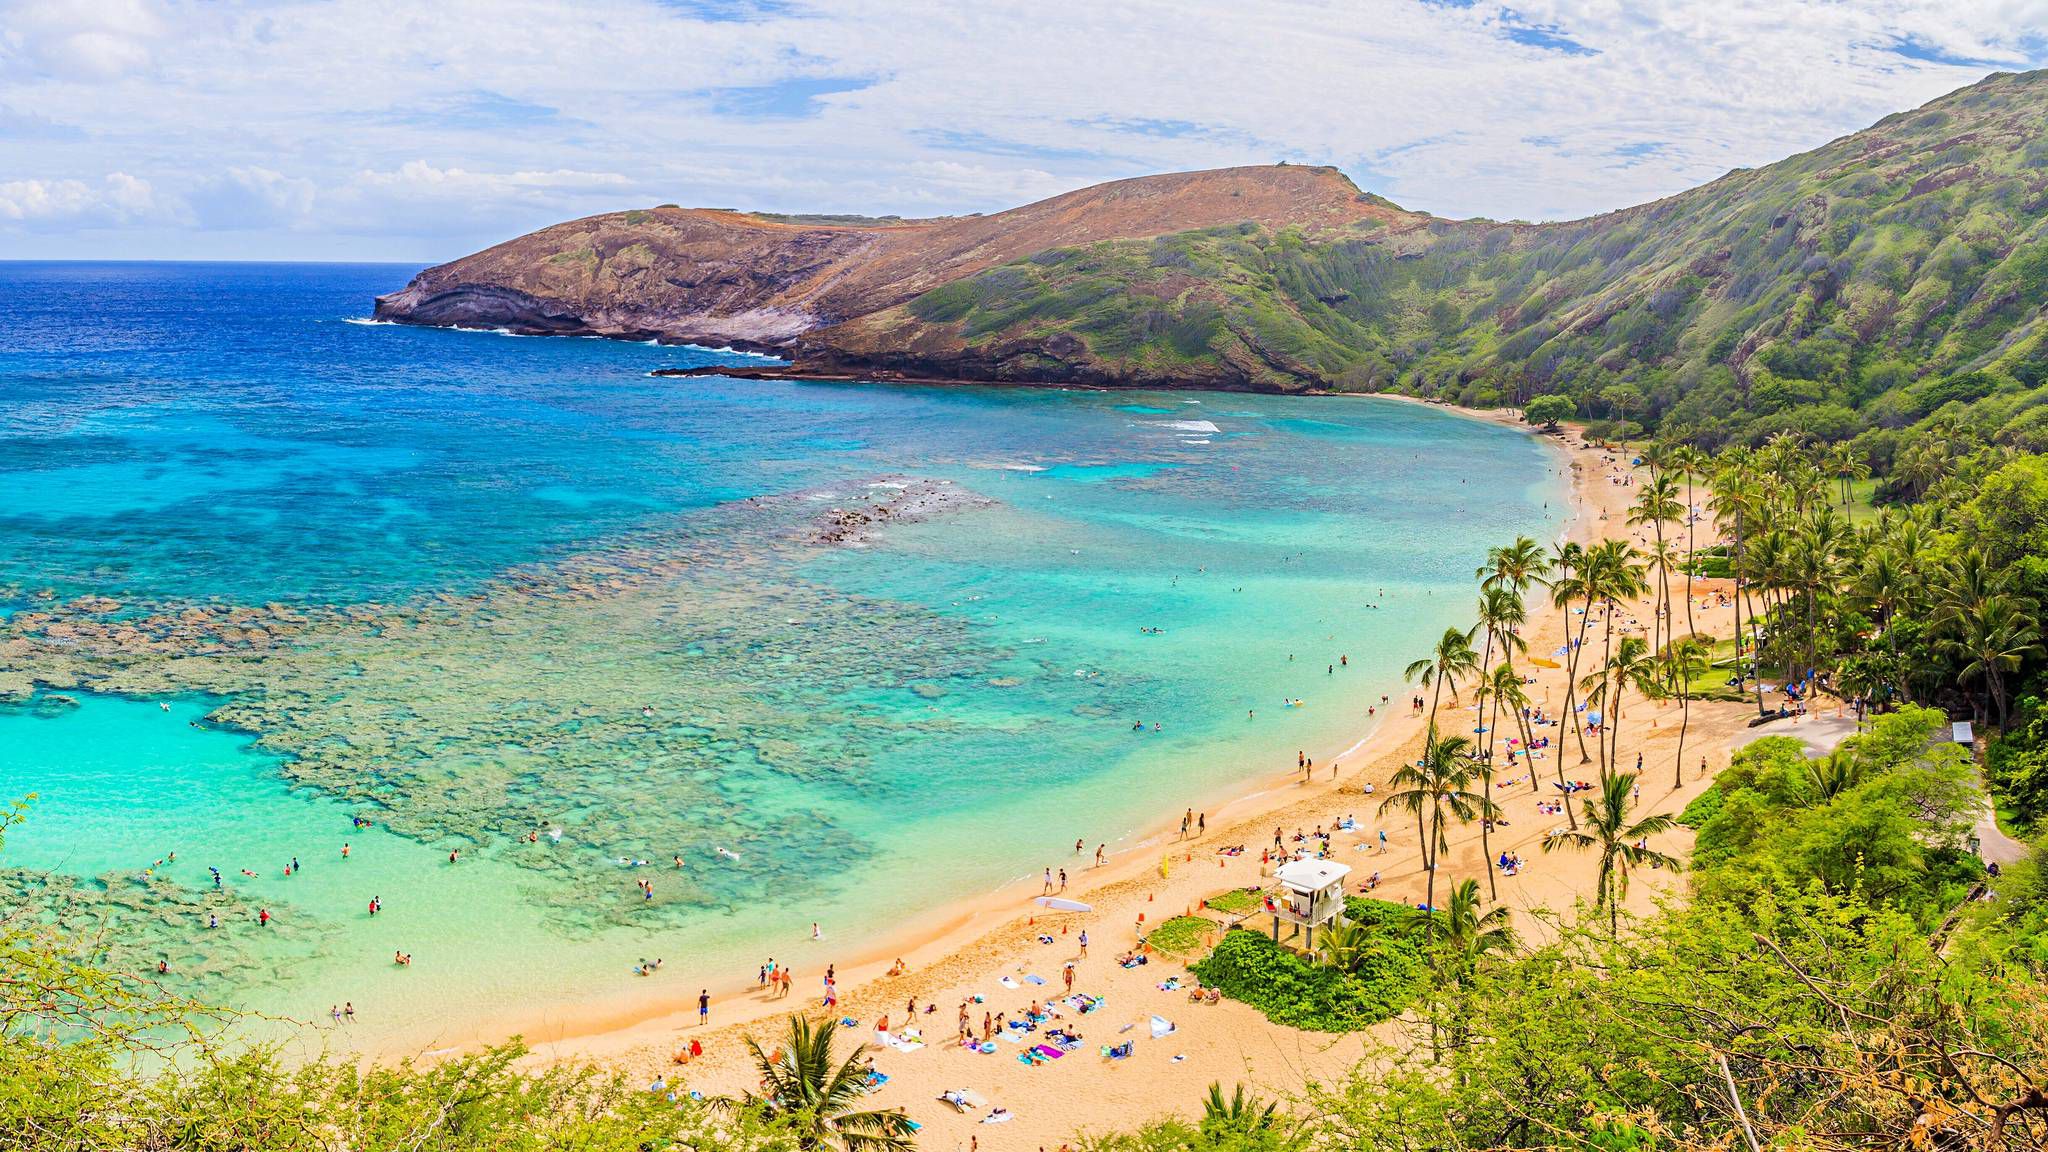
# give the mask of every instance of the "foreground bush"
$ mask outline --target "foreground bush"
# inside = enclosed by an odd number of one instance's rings
[[[1376,939],[1360,951],[1357,974],[1312,964],[1253,930],[1242,929],[1228,932],[1213,953],[1191,967],[1203,983],[1218,987],[1225,995],[1253,1006],[1275,1023],[1318,1032],[1350,1032],[1370,1027],[1399,1012],[1412,996],[1421,971],[1411,949],[1393,940]]]

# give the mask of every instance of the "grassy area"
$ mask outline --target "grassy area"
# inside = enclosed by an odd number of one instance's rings
[[[1874,479],[1853,480],[1850,485],[1849,519],[1851,523],[1859,526],[1878,518],[1879,512],[1872,501],[1878,482]],[[1839,510],[1841,493],[1840,481],[1837,477],[1830,484],[1830,498]]]
[[[1178,916],[1162,922],[1146,937],[1146,941],[1154,950],[1174,956],[1186,956],[1202,949],[1210,936],[1222,927],[1216,922],[1202,916]]]
[[[1261,897],[1257,889],[1235,889],[1210,898],[1206,901],[1210,907],[1232,915],[1246,915],[1261,907]]]
[[[1704,672],[1689,682],[1688,691],[1696,699],[1738,700],[1742,698],[1742,693],[1731,686],[1735,666],[1736,648],[1732,638],[1722,638],[1715,641],[1708,650],[1708,666]]]

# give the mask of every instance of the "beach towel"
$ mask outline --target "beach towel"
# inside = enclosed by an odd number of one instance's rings
[[[1174,977],[1156,985],[1158,990],[1170,992],[1177,991],[1181,988],[1179,977]]]
[[[1176,1027],[1174,1023],[1161,1016],[1153,1015],[1150,1020],[1151,1035],[1156,1039],[1161,1038],[1176,1031]]]
[[[1006,975],[998,981],[1004,987],[1011,989],[1017,989],[1022,986],[1011,977]]]
[[[1043,977],[1033,974],[1025,976],[1025,982],[1037,986],[1044,986],[1047,982]]]
[[[1007,1122],[1013,1118],[1013,1114],[1003,1108],[997,1108],[981,1121],[985,1124],[997,1124]]]
[[[1050,1059],[1057,1059],[1064,1055],[1064,1050],[1043,1044],[1035,1046],[1034,1051]]]
[[[1020,1037],[1015,1033],[1006,1029],[997,1034],[999,1039],[1011,1043],[1016,1044],[1021,1043]]]

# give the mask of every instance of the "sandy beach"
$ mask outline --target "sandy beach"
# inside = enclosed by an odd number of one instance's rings
[[[1156,1115],[1194,1110],[1211,1080],[1281,1095],[1342,1073],[1363,1051],[1363,1037],[1310,1034],[1276,1026],[1243,1004],[1198,1005],[1156,986],[1185,970],[1164,956],[1131,970],[1114,963],[1146,926],[1185,912],[1221,891],[1262,883],[1261,851],[1279,830],[1288,836],[1354,816],[1359,830],[1336,836],[1334,857],[1354,867],[1353,882],[1380,873],[1379,897],[1412,904],[1423,900],[1426,884],[1412,823],[1376,812],[1389,776],[1420,751],[1424,720],[1410,712],[1406,686],[1390,682],[1370,733],[1347,749],[1308,749],[1317,768],[1244,782],[1231,797],[1161,797],[1161,823],[1140,843],[1095,866],[1092,847],[1047,865],[1068,872],[1064,896],[1093,906],[1088,913],[1048,913],[1033,902],[1043,888],[1037,877],[906,925],[887,944],[851,956],[824,940],[795,942],[774,960],[795,973],[792,993],[777,999],[742,973],[711,980],[672,959],[674,996],[662,1009],[613,1015],[552,1013],[498,1022],[505,1033],[523,1034],[541,1061],[593,1060],[709,1095],[743,1091],[755,1080],[744,1038],[772,1047],[790,1011],[819,1011],[825,969],[834,968],[848,1040],[872,1040],[882,1019],[900,1032],[913,1005],[926,1045],[911,1052],[871,1044],[876,1064],[890,1079],[871,1099],[877,1107],[901,1106],[921,1125],[924,1147],[1024,1148],[1056,1145],[1079,1132],[1127,1127]],[[1746,704],[1695,702],[1675,789],[1679,705],[1630,700],[1623,714],[1621,761],[1642,757],[1639,811],[1677,812],[1734,747],[1766,732],[1838,727],[1813,720],[1750,731]],[[1540,932],[1536,909],[1567,913],[1590,892],[1596,860],[1586,854],[1541,852],[1544,835],[1565,821],[1536,811],[1557,790],[1508,774],[1495,788],[1508,820],[1492,833],[1492,851],[1518,853],[1526,865],[1517,877],[1498,877],[1499,897],[1524,933]],[[1060,990],[1066,965],[1075,966],[1075,991],[1105,999],[1100,1011],[1061,1020],[1084,1035],[1087,1046],[1045,1066],[1024,1065],[1003,1045],[993,1056],[969,1052],[951,1042],[963,1002],[978,1028],[983,1012],[1018,1013]],[[1626,526],[1628,464],[1567,434],[1553,441],[1571,471],[1574,512],[1567,531],[1582,544],[1621,534],[1644,541]],[[1477,825],[1454,830],[1438,893],[1464,877],[1486,878]],[[1692,618],[1698,631],[1723,636],[1733,632],[1732,610],[1715,603],[1726,582],[1695,581]],[[1561,646],[1566,618],[1546,604],[1535,605],[1524,635],[1533,656]],[[969,1089],[1014,1117],[993,1126],[937,1100],[948,1089]],[[1533,667],[1532,699],[1556,709],[1564,697],[1565,670]],[[1598,763],[1580,764],[1578,745],[1562,728],[1550,730],[1568,778],[1591,779]],[[1674,880],[1655,872],[1633,885],[1628,904],[1647,908]],[[1647,632],[1655,611],[1648,602],[1620,608],[1615,629]],[[1476,724],[1468,702],[1444,698],[1442,719],[1446,728]],[[1136,1040],[1133,1058],[1111,1064],[1095,1054],[1098,1044]],[[1192,805],[1204,831],[1181,839],[1179,818]],[[685,1069],[672,1056],[694,1039],[705,1052]],[[697,1022],[696,995],[704,987],[713,999],[709,1025]],[[1176,1031],[1155,1040],[1148,1022],[1155,1014],[1173,1021]],[[1677,853],[1690,847],[1682,830],[1662,846]],[[1674,580],[1673,608],[1683,612],[1683,583]],[[887,974],[899,958],[908,971]]]

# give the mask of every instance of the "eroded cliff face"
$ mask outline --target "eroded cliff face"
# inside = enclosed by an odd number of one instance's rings
[[[672,207],[607,214],[559,224],[421,273],[402,290],[377,299],[377,317],[411,323],[502,328],[535,334],[588,334],[775,347],[805,355],[813,348],[797,338],[907,302],[928,291],[999,265],[1055,249],[1245,223],[1319,233],[1370,223],[1407,228],[1425,219],[1364,195],[1335,169],[1275,165],[1162,175],[1099,185],[994,215],[916,220],[811,219]],[[830,340],[814,343],[818,356],[831,357]]]

